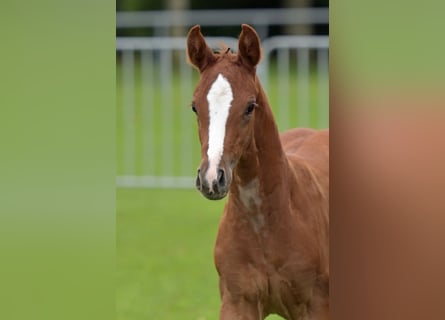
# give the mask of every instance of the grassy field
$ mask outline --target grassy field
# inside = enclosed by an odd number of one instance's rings
[[[120,189],[117,194],[117,320],[154,319],[217,319],[218,303],[217,276],[213,266],[212,250],[215,234],[223,203],[206,201],[197,191],[190,190]]]
[[[116,308],[117,320],[138,320],[142,319],[171,320],[196,320],[217,319],[219,310],[219,297],[216,271],[213,262],[213,249],[216,232],[225,201],[210,201],[201,196],[198,191],[192,190],[126,189],[117,189],[117,241]],[[276,316],[271,316],[267,319],[282,319]]]

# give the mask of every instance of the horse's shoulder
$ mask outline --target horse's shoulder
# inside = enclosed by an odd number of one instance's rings
[[[283,132],[280,137],[282,145],[286,152],[298,149],[299,146],[303,143],[306,138],[312,135],[315,131],[314,129],[304,128],[296,128]]]
[[[281,134],[281,141],[285,152],[289,154],[294,153],[298,151],[303,151],[299,149],[311,148],[314,146],[319,147],[328,146],[329,138],[329,129],[319,130],[304,128],[297,128],[286,131]]]
[[[287,140],[283,140],[283,147],[291,166],[302,170],[306,170],[308,175],[317,177],[317,180],[324,180],[323,184],[328,183],[329,161],[329,130],[297,129],[286,133]]]

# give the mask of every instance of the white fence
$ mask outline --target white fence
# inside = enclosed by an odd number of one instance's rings
[[[258,73],[267,93],[281,130],[297,126],[328,127],[328,36],[284,36],[268,38],[271,26],[329,25],[328,8],[285,8],[277,9],[196,10],[170,11],[117,12],[116,27],[120,30],[135,28],[149,29],[153,37],[147,38],[118,38],[116,42],[117,56],[117,185],[121,187],[169,187],[192,188],[194,184],[194,175],[199,162],[200,151],[195,118],[188,108],[197,79],[197,73],[186,62],[185,49],[186,39],[170,37],[172,28],[179,27],[185,32],[192,25],[199,24],[204,27],[240,26],[242,22],[253,25],[263,40],[263,59],[258,68]],[[215,48],[218,41],[223,41],[232,49],[237,48],[237,40],[233,38],[205,38]]]
[[[186,39],[182,38],[152,37],[154,38],[118,38],[116,42],[117,54],[117,156],[118,169],[117,184],[120,187],[161,187],[192,188],[194,184],[194,175],[200,160],[200,152],[195,117],[187,106],[191,101],[193,90],[197,80],[197,73],[187,64],[185,55]],[[263,50],[263,59],[258,68],[258,73],[268,96],[279,126],[281,130],[297,126],[328,127],[328,36],[281,36],[266,39],[262,42]],[[231,48],[237,48],[237,40],[233,38],[206,38],[211,46],[222,40]]]

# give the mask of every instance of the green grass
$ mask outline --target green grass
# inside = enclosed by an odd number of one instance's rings
[[[186,319],[195,320],[218,319],[220,301],[218,289],[217,276],[213,261],[213,249],[218,225],[225,201],[208,201],[195,190],[117,189],[117,237],[116,310],[117,320],[143,320],[149,319],[169,320]],[[276,316],[271,316],[267,319],[282,319]]]
[[[223,202],[209,202],[194,190],[120,189],[117,194],[117,314],[119,320],[142,319],[217,319],[219,299],[217,285],[217,276],[213,263],[213,245]]]

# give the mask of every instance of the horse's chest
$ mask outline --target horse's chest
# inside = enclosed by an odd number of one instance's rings
[[[289,234],[283,231],[271,230],[267,221],[256,221],[252,218],[235,224],[229,223],[223,225],[230,229],[223,228],[227,232],[222,232],[216,248],[216,262],[223,284],[222,289],[229,291],[231,296],[245,297],[242,299],[254,300],[258,299],[268,312],[285,314],[293,308],[292,314],[298,314],[305,311],[311,296],[314,283],[315,270],[306,256],[301,254],[300,242],[296,240]],[[256,229],[254,224],[258,224]]]
[[[233,296],[249,300],[259,299],[266,310],[283,314],[289,313],[289,308],[300,308],[304,310],[310,295],[311,287],[298,283],[300,271],[307,268],[300,263],[304,262],[296,255],[302,243],[295,236],[294,227],[295,221],[274,218],[273,220],[268,219],[277,212],[285,217],[284,211],[289,207],[282,205],[282,209],[272,205],[261,196],[258,179],[254,179],[250,183],[238,188],[238,193],[236,198],[229,199],[228,211],[221,224],[215,252],[215,261],[221,278],[223,294],[226,290]]]
[[[306,312],[308,304],[311,298],[313,285],[311,279],[304,280],[304,276],[299,277],[298,270],[284,270],[277,270],[277,267],[263,258],[258,257],[253,259],[247,264],[233,263],[232,268],[236,266],[237,270],[224,270],[221,278],[224,283],[223,288],[229,292],[231,296],[239,297],[251,301],[257,300],[267,314],[272,313],[277,313],[282,315],[297,314],[303,315]],[[299,283],[298,278],[304,281]]]
[[[261,205],[261,199],[259,193],[259,182],[258,178],[255,178],[247,184],[243,186],[239,186],[238,188],[238,192],[239,200],[240,198],[242,204],[246,210],[254,210],[258,209]]]

